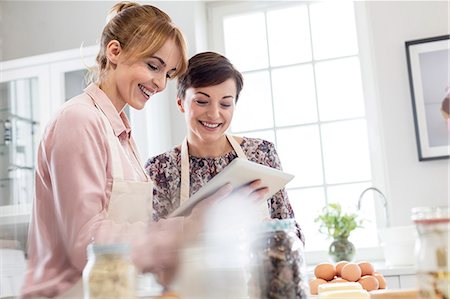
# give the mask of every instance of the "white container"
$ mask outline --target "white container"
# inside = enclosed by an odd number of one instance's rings
[[[415,257],[414,252],[416,236],[416,228],[412,225],[410,226],[401,226],[391,227],[385,228],[380,231],[380,236],[381,244],[383,249],[385,261],[387,266],[413,266],[415,263]]]
[[[20,289],[22,285],[26,269],[26,263],[23,250],[7,249],[0,249],[0,298],[6,298],[18,296]]]

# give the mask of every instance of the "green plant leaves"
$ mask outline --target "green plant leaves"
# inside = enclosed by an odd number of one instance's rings
[[[315,222],[320,224],[320,232],[334,239],[344,238],[347,239],[352,231],[359,227],[363,227],[362,224],[363,221],[359,219],[357,214],[353,213],[348,214],[342,213],[342,206],[338,203],[330,203],[322,209],[322,213],[315,220]]]

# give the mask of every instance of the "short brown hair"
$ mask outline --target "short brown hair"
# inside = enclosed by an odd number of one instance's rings
[[[187,72],[179,77],[177,88],[177,98],[184,99],[187,89],[191,87],[195,88],[213,86],[222,83],[230,78],[235,80],[236,86],[236,102],[243,87],[243,78],[241,73],[237,70],[235,68],[229,60],[224,56],[214,52],[203,52],[193,56],[193,57],[189,59]]]
[[[174,78],[185,72],[187,67],[187,48],[185,39],[182,33],[172,22],[171,18],[163,11],[151,5],[143,5],[133,2],[121,2],[114,5],[108,16],[109,20],[102,32],[99,52],[96,58],[97,64],[97,68],[96,81],[100,81],[108,68],[108,61],[106,55],[106,47],[111,40],[117,40],[124,51],[126,57],[133,61],[148,57],[156,53],[164,44],[168,39],[173,39],[180,51],[182,56],[174,74]]]

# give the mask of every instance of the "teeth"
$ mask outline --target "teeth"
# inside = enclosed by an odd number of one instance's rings
[[[204,122],[202,122],[203,125],[209,128],[215,128],[219,126],[221,124],[215,124]]]
[[[154,93],[147,89],[142,85],[138,84],[140,85],[138,85],[141,91],[145,94],[146,94],[146,96],[150,98]]]

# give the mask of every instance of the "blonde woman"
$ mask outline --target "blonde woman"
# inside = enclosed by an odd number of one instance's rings
[[[86,88],[84,92],[68,101],[48,125],[39,146],[36,170],[36,191],[29,236],[28,269],[22,291],[22,298],[44,297],[57,298],[83,298],[81,274],[86,262],[86,248],[89,243],[127,243],[131,244],[132,260],[141,271],[157,272],[162,269],[166,272],[176,268],[177,250],[183,236],[196,231],[202,218],[202,210],[213,199],[225,196],[232,189],[227,185],[193,211],[190,217],[172,219],[156,224],[149,224],[152,183],[143,169],[132,136],[129,121],[123,110],[127,106],[140,110],[153,95],[164,90],[167,82],[185,71],[187,66],[185,41],[181,32],[172,22],[168,15],[154,6],[125,2],[114,5],[112,16],[102,32],[100,48],[97,58],[98,71],[96,80]],[[253,190],[251,185],[247,191]]]

